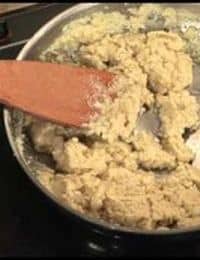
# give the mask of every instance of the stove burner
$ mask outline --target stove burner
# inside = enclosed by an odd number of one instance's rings
[[[7,24],[5,20],[0,20],[0,45],[4,44],[8,42],[11,36],[9,31],[8,28]]]

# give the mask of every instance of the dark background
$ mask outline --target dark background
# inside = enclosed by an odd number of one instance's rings
[[[200,256],[200,244],[198,239],[194,241],[191,237],[190,241],[181,242],[170,245],[166,242],[162,247],[157,244],[151,245],[142,241],[138,242],[137,237],[130,239],[126,247],[121,245],[126,243],[118,242],[113,239],[109,239],[83,226],[67,216],[63,214],[47,200],[45,196],[34,186],[18,164],[9,146],[5,132],[2,115],[2,106],[0,112],[1,119],[0,124],[0,152],[1,156],[0,165],[0,257],[5,256],[93,256],[98,255],[107,256],[112,255],[151,256]],[[6,14],[0,16],[0,23],[6,25],[12,37],[0,47],[0,59],[12,59],[16,57],[23,45],[19,43],[12,47],[5,44],[15,43],[22,40],[27,39],[47,21],[60,12],[74,4],[57,4],[41,4],[37,6]]]

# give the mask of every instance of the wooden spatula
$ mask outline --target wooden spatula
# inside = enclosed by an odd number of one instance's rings
[[[59,124],[80,127],[83,123],[87,123],[92,115],[96,112],[93,105],[97,100],[98,97],[107,90],[114,77],[110,72],[93,69],[76,67],[71,65],[67,65],[53,64],[44,62],[26,61],[18,61],[0,60],[0,103],[12,107],[17,108],[36,116]]]

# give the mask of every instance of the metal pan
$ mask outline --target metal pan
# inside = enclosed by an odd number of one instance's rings
[[[52,201],[69,215],[81,221],[81,223],[85,224],[100,231],[116,236],[129,236],[136,235],[152,237],[165,237],[172,236],[176,237],[180,235],[188,234],[199,233],[200,227],[183,229],[175,229],[167,231],[145,231],[136,229],[134,230],[123,227],[115,226],[105,222],[91,218],[77,212],[62,202],[46,189],[37,179],[35,175],[35,169],[41,164],[40,159],[26,139],[24,143],[20,142],[23,135],[24,113],[12,109],[4,108],[4,121],[8,138],[13,151],[19,163],[33,183]],[[139,4],[127,4],[123,3],[113,4],[85,3],[76,5],[57,16],[41,28],[24,47],[18,56],[16,60],[32,60],[37,59],[38,55],[43,49],[47,48],[54,38],[59,35],[63,26],[72,20],[88,14],[92,12],[101,10],[108,11],[119,10],[123,12],[128,8]],[[200,11],[200,4],[166,4],[167,6],[171,6],[175,8],[186,8],[196,13]]]

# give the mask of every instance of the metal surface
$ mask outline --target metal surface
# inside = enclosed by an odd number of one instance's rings
[[[38,181],[35,176],[35,169],[41,165],[39,158],[25,137],[25,142],[23,145],[21,142],[23,135],[22,130],[24,119],[24,114],[19,111],[8,109],[4,109],[4,121],[9,141],[13,151],[17,159],[29,177],[35,184],[40,189],[52,200],[68,212],[82,220],[86,221],[88,224],[92,224],[98,228],[108,231],[130,234],[159,235],[165,235],[180,234],[199,230],[199,228],[177,229],[166,231],[145,231],[137,229],[133,230],[126,228],[112,225],[103,221],[97,220],[79,213],[60,201],[42,185]],[[48,46],[53,39],[59,35],[63,26],[70,21],[91,12],[102,10],[108,11],[111,10],[119,10],[123,12],[127,10],[126,9],[134,4],[105,4],[92,3],[88,4],[79,4],[63,12],[41,28],[25,46],[16,59],[21,60],[25,59],[30,60],[37,59],[39,53]],[[189,10],[191,7],[195,12],[200,11],[200,4],[186,4]],[[180,7],[180,4],[171,4],[175,7]]]

